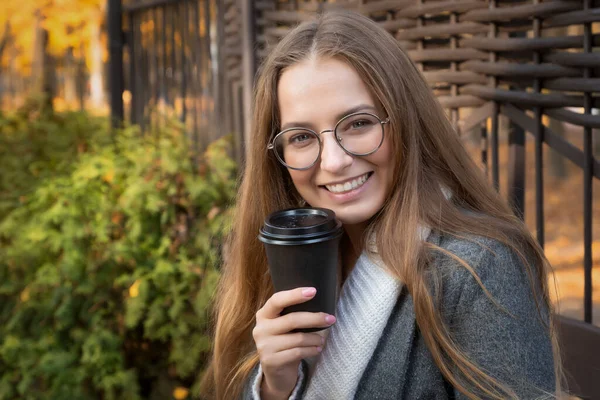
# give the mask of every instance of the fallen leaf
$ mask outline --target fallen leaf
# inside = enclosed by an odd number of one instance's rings
[[[138,296],[139,294],[139,290],[140,280],[138,279],[133,283],[129,289],[129,296],[132,298],[134,298]]]
[[[20,297],[21,301],[24,302],[28,301],[30,297],[29,292],[29,288],[27,287],[21,292]]]
[[[189,393],[189,390],[186,388],[182,387],[178,387],[174,389],[173,395],[175,399],[179,400],[183,400],[187,398]]]
[[[115,171],[111,170],[109,171],[103,175],[102,179],[107,183],[111,184],[114,178],[114,172]]]

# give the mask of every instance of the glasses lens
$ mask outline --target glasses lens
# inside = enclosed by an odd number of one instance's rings
[[[383,137],[383,126],[378,118],[369,114],[357,114],[346,117],[337,125],[335,134],[341,146],[349,152],[359,155],[364,154],[368,154],[374,151],[381,145]]]
[[[273,144],[278,156],[288,167],[301,169],[309,167],[317,160],[320,151],[319,140],[316,134],[310,131],[302,129],[293,129],[280,134],[276,137]]]

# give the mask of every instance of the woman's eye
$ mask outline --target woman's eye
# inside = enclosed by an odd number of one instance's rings
[[[354,121],[350,124],[350,128],[353,129],[359,129],[367,127],[371,125],[371,122],[367,120],[356,120],[358,121]]]
[[[300,143],[310,139],[310,136],[307,134],[299,134],[290,138],[290,142],[293,143]]]

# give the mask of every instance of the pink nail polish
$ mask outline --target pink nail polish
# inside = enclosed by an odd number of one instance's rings
[[[335,316],[331,315],[327,315],[325,318],[326,322],[330,324],[331,324],[335,323],[336,319]]]
[[[320,352],[322,351],[322,347],[320,345],[318,348],[317,346],[317,351]]]
[[[305,297],[311,297],[316,293],[316,289],[314,288],[306,288],[302,290],[302,295]]]

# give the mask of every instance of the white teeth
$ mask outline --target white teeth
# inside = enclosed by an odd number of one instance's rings
[[[326,185],[326,188],[330,191],[334,193],[341,193],[349,191],[357,188],[361,186],[365,183],[368,178],[369,174],[367,173],[358,178],[351,181],[346,182],[342,184]]]

